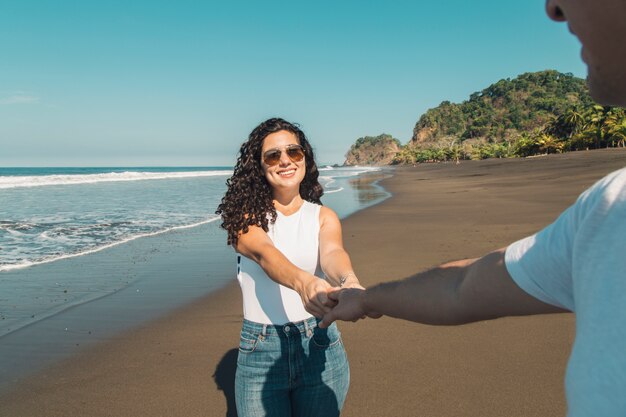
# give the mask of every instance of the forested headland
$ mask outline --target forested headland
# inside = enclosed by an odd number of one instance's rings
[[[526,73],[514,79],[503,79],[478,92],[471,94],[468,100],[458,103],[446,101],[424,113],[415,124],[412,139],[402,147],[400,141],[388,135],[370,136],[359,138],[346,155],[346,165],[364,164],[379,165],[494,158],[520,157],[580,150],[625,146],[626,138],[626,115],[623,108],[601,106],[595,103],[589,95],[585,80],[552,70]],[[368,157],[363,158],[365,149]]]

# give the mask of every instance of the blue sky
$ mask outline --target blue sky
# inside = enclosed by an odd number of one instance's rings
[[[233,165],[239,146],[258,122],[275,115],[300,124],[315,147],[319,163],[340,163],[351,144],[360,136],[389,133],[406,144],[420,115],[444,100],[459,102],[501,78],[512,78],[524,72],[554,69],[585,77],[585,68],[579,57],[580,45],[563,24],[552,23],[544,14],[544,0],[474,1],[279,1],[81,1],[0,1],[0,166]]]

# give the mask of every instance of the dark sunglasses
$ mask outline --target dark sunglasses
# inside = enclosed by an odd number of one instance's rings
[[[284,150],[292,162],[299,162],[303,160],[305,156],[304,150],[302,146],[298,145],[290,145],[284,148]],[[266,151],[263,155],[263,160],[266,165],[271,166],[277,165],[280,162],[282,151],[281,149],[276,148]]]

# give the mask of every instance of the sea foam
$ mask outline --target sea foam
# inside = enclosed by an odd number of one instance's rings
[[[128,242],[141,238],[159,235],[165,233],[192,228],[205,224],[213,222],[220,219],[219,217],[215,217],[208,219],[191,224],[169,227],[161,230],[133,235],[129,236],[117,241],[99,246],[85,249],[76,253],[62,254],[43,258],[38,260],[30,261],[27,260],[19,263],[4,265],[0,264],[0,271],[7,271],[25,268],[31,266],[48,263],[64,259],[82,256],[94,253]]]
[[[132,181],[173,179],[224,176],[232,175],[232,170],[220,170],[218,171],[200,171],[178,172],[139,172],[133,171],[78,175],[54,175],[32,176],[0,176],[0,189],[6,189],[24,187],[36,187],[56,185],[66,185],[89,184],[104,182],[111,182]]]

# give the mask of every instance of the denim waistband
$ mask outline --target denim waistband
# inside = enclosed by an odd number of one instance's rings
[[[252,333],[258,333],[264,335],[275,334],[302,333],[310,334],[314,328],[318,327],[318,323],[322,320],[312,317],[302,321],[285,323],[281,325],[256,323],[245,319],[243,321],[243,330]]]

